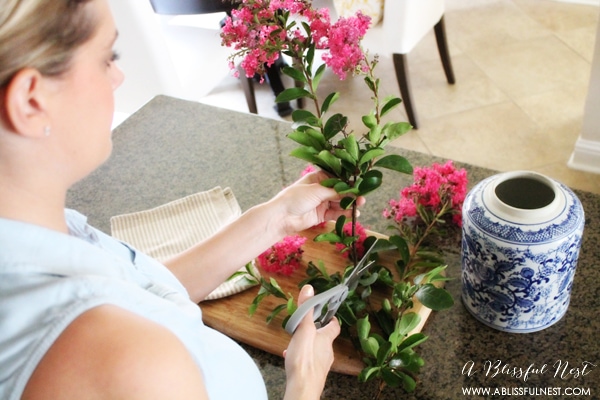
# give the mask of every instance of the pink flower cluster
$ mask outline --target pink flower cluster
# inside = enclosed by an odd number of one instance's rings
[[[317,169],[314,165],[310,164],[308,164],[300,174],[301,177],[303,177],[308,174],[313,172],[317,171]]]
[[[405,219],[416,217],[418,213],[417,207],[421,207],[431,210],[436,214],[445,213],[451,213],[453,222],[460,226],[462,225],[461,209],[467,192],[467,175],[464,169],[457,170],[451,160],[442,165],[434,163],[431,168],[422,168],[416,167],[414,171],[414,183],[402,189],[398,200],[392,198],[389,202],[389,208],[384,210],[383,216],[401,224]]]
[[[310,45],[309,37],[317,49],[327,50],[322,57],[324,62],[343,80],[348,72],[352,72],[359,68],[363,70],[368,68],[360,44],[370,24],[370,18],[359,12],[356,16],[338,19],[335,23],[331,23],[328,9],[324,8],[316,10],[312,8],[312,2],[308,0],[243,0],[240,9],[232,10],[231,18],[227,18],[221,34],[222,44],[234,48],[237,56],[243,56],[241,65],[249,78],[257,74],[264,75],[264,64],[270,66],[278,59],[280,51],[289,51],[300,60]],[[310,28],[310,32],[303,31],[304,27],[303,23],[290,23],[286,26],[286,21],[280,17],[288,11],[295,21],[305,21]],[[230,67],[234,69],[234,64],[230,61]]]
[[[347,72],[353,72],[356,68],[360,68],[363,72],[367,72],[368,67],[362,50],[360,46],[360,42],[368,30],[370,23],[370,17],[366,16],[359,11],[355,17],[343,18],[338,19],[335,23],[329,26],[322,35],[316,37],[322,49],[329,49],[322,57],[323,60],[341,80],[345,79]]]
[[[357,221],[356,222],[354,235],[358,236],[356,243],[357,259],[361,259],[365,253],[365,249],[364,242],[367,237],[367,233],[365,228]],[[352,222],[349,221],[344,224],[343,231],[348,236],[352,235]],[[340,243],[336,243],[335,245],[338,251],[343,251],[347,247]],[[342,254],[347,258],[351,257],[350,251],[344,251]]]
[[[302,247],[306,241],[306,238],[298,235],[286,237],[272,246],[260,255],[257,258],[259,265],[264,271],[274,273],[282,274],[288,276],[294,273],[300,266],[303,251]]]

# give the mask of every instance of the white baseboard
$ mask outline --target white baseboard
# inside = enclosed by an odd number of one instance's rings
[[[571,3],[587,5],[600,6],[600,0],[553,0],[556,1],[568,3]]]
[[[579,138],[576,143],[572,154],[568,162],[568,166],[571,168],[588,172],[596,173],[600,174],[600,142],[587,140]]]

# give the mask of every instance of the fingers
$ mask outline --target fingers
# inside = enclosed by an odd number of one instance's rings
[[[310,329],[316,329],[314,322],[314,309],[310,309],[306,314],[297,327],[296,332],[303,330]],[[310,285],[304,285],[301,290],[298,296],[298,304],[299,306],[314,295],[314,288]]]
[[[313,316],[314,310],[310,309],[298,326],[294,336],[302,336],[311,332],[318,332],[318,335],[324,338],[327,342],[332,343],[340,333],[341,329],[339,322],[335,317],[326,325],[324,327],[317,329],[314,323]],[[302,287],[298,297],[298,305],[300,305],[313,296],[314,296],[314,288],[309,284]],[[283,352],[283,357],[285,358],[287,354],[287,348]]]
[[[334,317],[327,325],[318,330],[321,331],[327,336],[331,338],[332,340],[339,335],[340,331],[340,325],[338,320]],[[314,295],[314,288],[308,284],[303,286],[299,294],[298,299],[298,305],[300,305]],[[309,324],[314,327],[313,310],[310,310],[304,318],[301,323],[301,325],[305,324]]]
[[[309,184],[314,183],[319,183],[323,180],[329,178],[329,177],[324,171],[320,170],[306,174],[297,181],[297,183]]]
[[[305,301],[311,297],[314,296],[314,289],[311,285],[307,284],[302,287],[298,297],[298,305],[300,305]]]
[[[320,329],[319,328],[319,332],[327,336],[331,342],[340,334],[341,330],[341,328],[338,319],[335,317],[333,317],[328,324]]]

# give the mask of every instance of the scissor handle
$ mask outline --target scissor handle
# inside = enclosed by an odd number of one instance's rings
[[[346,285],[340,284],[307,300],[299,306],[297,310],[292,314],[286,324],[285,328],[288,333],[293,334],[302,320],[311,309],[313,309],[313,320],[318,328],[328,323],[330,319],[334,316],[339,306],[346,298],[348,293],[348,289]],[[328,310],[325,316],[321,319],[322,310],[325,305],[328,305]]]

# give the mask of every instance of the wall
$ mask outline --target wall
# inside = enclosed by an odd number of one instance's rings
[[[597,29],[596,39],[593,62],[592,62],[588,95],[585,107],[582,127],[582,131],[575,145],[574,150],[568,163],[569,167],[580,170],[598,173],[600,173],[600,20]]]

